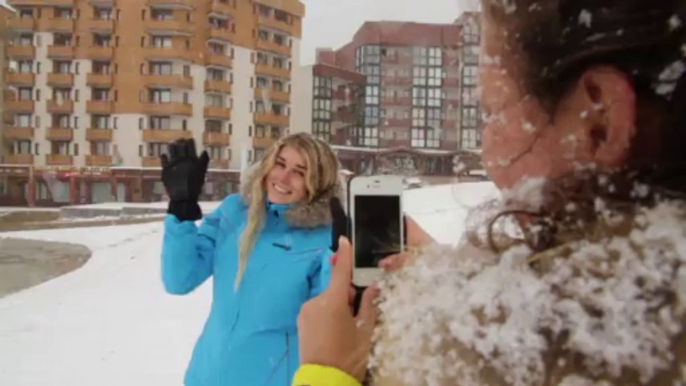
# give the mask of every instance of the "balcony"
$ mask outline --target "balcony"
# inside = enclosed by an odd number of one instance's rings
[[[289,126],[290,122],[290,117],[283,115],[277,115],[273,113],[255,113],[253,118],[256,124],[271,125],[285,126]]]
[[[233,37],[235,34],[232,30],[228,29],[220,28],[208,28],[208,33],[207,31],[208,37],[209,39],[213,39],[227,41],[232,41]]]
[[[412,83],[412,78],[410,77],[402,77],[396,76],[398,77],[386,77],[382,78],[382,84],[387,85],[411,85]]]
[[[108,32],[112,31],[114,28],[114,19],[91,19],[86,21],[86,28],[91,31]]]
[[[15,165],[32,165],[34,162],[34,156],[30,154],[11,154],[3,156],[2,161],[4,164]]]
[[[175,115],[192,116],[192,105],[184,103],[176,102],[168,102],[164,103],[146,103],[143,105],[145,114],[158,115]]]
[[[148,0],[147,3],[150,6],[156,6],[174,8],[179,8],[192,9],[197,1],[195,0]]]
[[[205,52],[205,64],[207,65],[223,67],[227,68],[231,68],[233,60],[232,58],[224,54],[219,54],[211,52]]]
[[[99,155],[86,155],[85,160],[86,165],[89,166],[111,166],[113,162],[113,157],[111,156]]]
[[[290,94],[284,91],[277,91],[273,89],[265,88],[256,88],[254,92],[254,99],[265,99],[278,101],[283,102],[290,102]]]
[[[3,132],[3,136],[5,139],[20,140],[33,140],[35,133],[35,129],[31,127],[6,127]]]
[[[89,73],[87,76],[87,85],[93,87],[93,86],[98,87],[112,87],[112,74],[103,74]]]
[[[113,138],[113,130],[109,129],[104,129],[90,128],[86,130],[86,141],[104,141],[111,142]]]
[[[44,22],[44,28],[48,31],[72,32],[74,29],[75,22],[74,19],[66,18],[51,18],[42,22]]]
[[[204,115],[206,118],[210,118],[230,120],[231,118],[231,109],[223,107],[209,106],[204,107]]]
[[[253,137],[252,140],[254,149],[255,148],[268,148],[272,146],[276,141],[276,139],[275,138],[267,137]]]
[[[258,64],[255,68],[255,73],[260,74],[277,77],[281,78],[290,79],[290,70],[287,68],[279,68],[268,65],[262,64]]]
[[[7,111],[14,113],[33,113],[34,109],[34,102],[31,100],[9,100],[4,103]]]
[[[225,159],[212,159],[214,160],[210,160],[209,167],[211,169],[228,169],[229,167],[229,161]]]
[[[57,127],[47,128],[46,132],[45,139],[49,141],[72,141],[74,137],[74,130],[70,128]]]
[[[142,131],[142,140],[145,142],[166,143],[170,143],[175,141],[179,139],[188,139],[192,138],[192,132],[184,130],[173,129],[155,130],[148,129]]]
[[[390,118],[388,119],[382,120],[383,126],[386,127],[403,128],[407,128],[409,129],[412,125],[411,120],[409,119],[395,118]]]
[[[48,86],[63,86],[72,87],[74,83],[74,75],[67,73],[49,73],[47,78]]]
[[[412,101],[410,97],[398,97],[394,98],[393,97],[389,98],[383,98],[382,101],[382,105],[387,106],[402,106],[411,107],[412,103]]]
[[[109,46],[91,46],[86,48],[86,54],[87,58],[97,60],[112,60],[114,53],[114,48]]]
[[[177,35],[184,35],[189,36],[193,33],[192,26],[190,23],[184,20],[156,20],[152,19],[147,21],[146,22],[146,27],[148,32],[151,33],[160,32],[169,33]]]
[[[69,155],[55,154],[47,154],[46,157],[46,164],[50,166],[69,166],[73,165],[73,157]]]
[[[193,88],[193,78],[180,75],[161,75],[152,74],[144,76],[145,85],[149,87],[152,86],[162,86],[174,88],[191,89]]]
[[[267,17],[260,14],[258,17],[258,24],[265,27],[282,31],[290,35],[296,35],[297,31],[294,26],[287,23],[288,22],[280,21],[271,17]]]
[[[206,80],[204,85],[205,91],[225,93],[229,94],[231,92],[232,84],[226,81],[210,80]]]
[[[193,53],[181,45],[169,47],[149,47],[145,48],[145,58],[149,60],[174,60],[174,59],[190,61],[194,59]]]
[[[203,144],[211,146],[230,146],[230,136],[228,133],[214,132],[209,132],[205,131],[203,134]]]
[[[7,54],[10,58],[17,59],[24,59],[35,58],[35,47],[30,45],[11,45],[7,47]]]
[[[55,101],[57,100],[47,100],[47,109],[48,113],[55,114],[72,114],[74,109],[74,105],[73,101],[69,100]]]
[[[35,75],[32,73],[28,73],[12,72],[7,74],[7,83],[11,85],[29,85],[33,86],[35,83]]]
[[[62,46],[52,45],[48,47],[48,58],[65,59],[73,59],[75,50],[73,46]]]
[[[157,168],[161,167],[161,162],[158,156],[151,156],[149,157],[141,157],[142,168],[143,167],[148,167]]]
[[[75,0],[11,0],[10,2],[13,7],[30,6],[55,7],[53,6],[74,6]]]
[[[231,7],[228,3],[214,0],[209,2],[208,9],[208,13],[214,13],[231,16],[235,14],[235,9]]]
[[[89,114],[111,114],[113,111],[113,102],[108,100],[88,100],[86,106],[86,112]]]
[[[274,42],[260,39],[257,39],[257,50],[263,50],[275,53],[280,55],[287,56],[291,56],[291,48],[287,45],[280,45]]]
[[[15,17],[9,20],[8,23],[10,29],[16,31],[32,31],[36,29],[36,19],[28,17],[27,18]]]

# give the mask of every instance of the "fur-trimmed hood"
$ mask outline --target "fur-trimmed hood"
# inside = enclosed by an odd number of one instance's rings
[[[285,216],[288,224],[294,227],[305,228],[314,228],[322,226],[328,226],[332,224],[332,219],[330,209],[330,199],[335,196],[340,200],[343,207],[345,208],[347,202],[345,184],[341,176],[338,176],[336,185],[330,190],[319,195],[313,202],[297,204],[286,211]],[[251,198],[250,187],[257,177],[257,173],[259,169],[259,162],[250,167],[241,174],[240,188],[240,192],[243,202],[248,206]]]

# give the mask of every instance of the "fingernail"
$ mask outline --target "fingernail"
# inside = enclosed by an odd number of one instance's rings
[[[337,254],[335,254],[330,257],[329,261],[331,265],[335,265],[337,260]]]

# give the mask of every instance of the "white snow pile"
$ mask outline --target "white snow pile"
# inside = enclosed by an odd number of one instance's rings
[[[645,383],[674,361],[671,344],[680,332],[686,301],[686,210],[674,203],[663,203],[654,208],[640,210],[632,220],[630,231],[601,239],[597,242],[573,241],[539,255],[534,255],[527,247],[517,246],[500,255],[464,243],[458,247],[438,247],[425,251],[399,272],[388,276],[382,284],[381,323],[377,329],[371,367],[379,377],[396,379],[407,385],[459,385],[463,386],[505,384],[518,386],[540,385],[553,369],[566,376],[563,380],[564,385],[589,385],[588,378],[614,379],[630,370],[638,374],[640,382]],[[584,358],[581,363],[566,363],[570,353]],[[549,358],[552,348],[564,353],[558,358]],[[539,265],[528,264],[533,255],[539,257]]]

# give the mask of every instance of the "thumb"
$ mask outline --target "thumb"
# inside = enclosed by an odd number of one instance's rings
[[[203,152],[200,157],[200,163],[203,169],[207,169],[207,167],[209,163],[210,158],[207,151],[203,151]]]
[[[339,247],[336,253],[336,260],[335,264],[332,268],[331,279],[328,291],[347,305],[352,276],[352,254],[350,242],[344,237],[340,237],[338,245]]]
[[[378,311],[374,303],[379,294],[379,289],[375,286],[369,286],[363,293],[358,314],[356,318],[358,329],[362,336],[365,340],[369,339],[370,341],[378,316]]]

